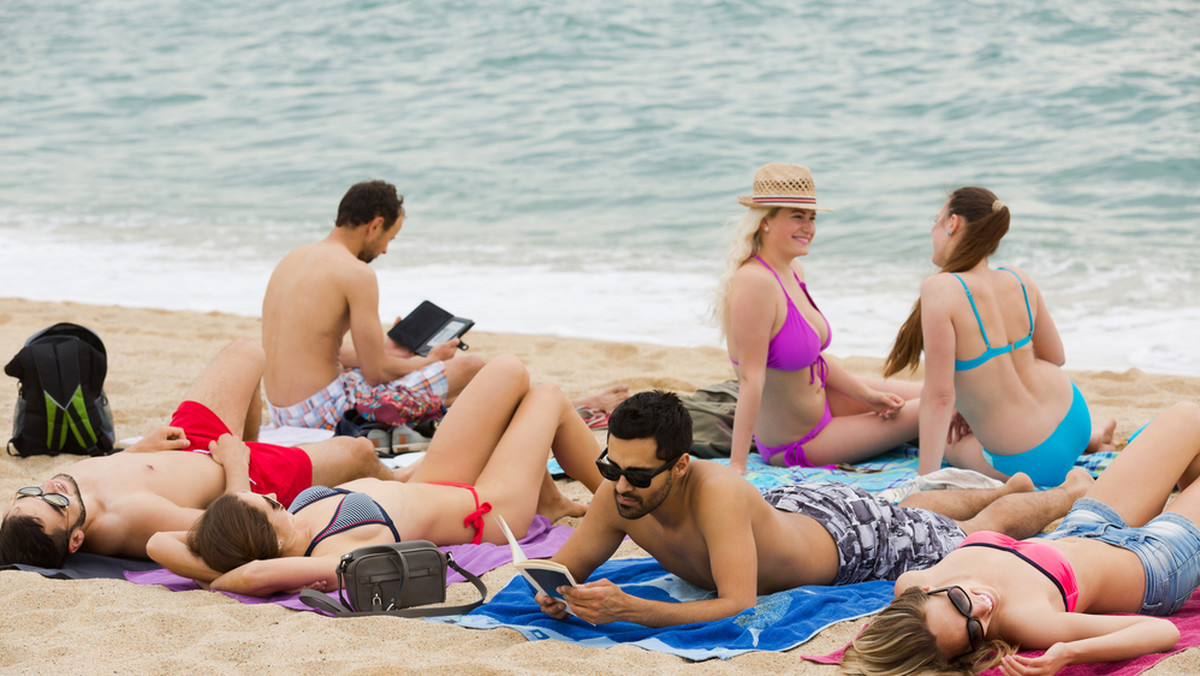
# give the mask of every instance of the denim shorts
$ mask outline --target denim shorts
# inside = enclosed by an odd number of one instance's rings
[[[1051,539],[1074,537],[1094,539],[1134,552],[1142,562],[1145,575],[1145,590],[1142,605],[1138,612],[1145,615],[1164,616],[1173,614],[1185,603],[1200,584],[1200,529],[1188,518],[1177,512],[1164,512],[1141,527],[1129,527],[1115,510],[1099,500],[1085,497],[1078,500],[1056,530],[1044,537]]]

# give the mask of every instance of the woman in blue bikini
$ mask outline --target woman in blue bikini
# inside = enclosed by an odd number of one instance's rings
[[[152,558],[178,574],[211,583],[213,589],[257,595],[302,588],[336,589],[339,558],[357,547],[411,540],[428,540],[440,545],[488,542],[501,545],[507,540],[490,513],[503,515],[514,533],[522,538],[536,512],[552,519],[566,515],[582,515],[586,508],[563,497],[546,471],[547,451],[552,451],[563,469],[593,492],[602,480],[595,463],[600,451],[593,435],[566,397],[552,383],[530,388],[527,370],[511,355],[493,358],[461,393],[435,433],[427,453],[408,482],[360,479],[332,488],[317,485],[300,493],[288,509],[273,498],[233,487],[207,509],[190,531],[156,533],[146,548]],[[239,443],[226,435],[219,443]]]
[[[752,436],[762,457],[773,465],[808,466],[860,461],[917,437],[917,410],[904,405],[919,396],[920,383],[895,382],[851,376],[840,364],[821,355],[831,341],[831,327],[810,296],[804,282],[804,271],[795,259],[807,255],[816,230],[816,211],[831,210],[817,204],[812,174],[803,166],[776,163],[763,166],[755,173],[753,195],[738,198],[748,210],[735,227],[734,241],[717,293],[714,314],[725,335],[728,352],[740,382],[739,397],[735,415],[730,466],[744,473]]]
[[[1095,451],[1111,440],[1113,420],[1094,436],[1090,414],[1080,391],[1060,368],[1065,359],[1062,341],[1038,288],[1023,271],[1013,268],[989,268],[988,260],[1009,228],[1009,210],[992,192],[980,187],[962,187],[951,194],[937,216],[932,229],[933,261],[942,271],[924,281],[917,304],[899,332],[884,370],[885,376],[919,365],[922,349],[925,355],[925,377],[920,406],[920,474],[939,469],[944,461],[1000,478],[1024,471],[1039,485],[1057,485],[1090,445]],[[957,410],[975,436],[949,448],[946,441]]]

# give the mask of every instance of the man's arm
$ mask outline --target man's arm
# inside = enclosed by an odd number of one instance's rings
[[[436,347],[425,357],[402,358],[386,354],[384,347],[384,334],[381,327],[378,306],[378,283],[374,271],[363,264],[346,282],[346,296],[350,314],[350,331],[353,347],[344,346],[340,354],[343,360],[343,366],[358,366],[369,385],[375,386],[394,380],[434,362],[449,360],[455,356],[458,340],[453,340]]]
[[[167,426],[161,426],[123,450],[127,453],[158,452],[168,450],[187,450],[189,443],[185,436],[185,432],[182,428]]]
[[[594,624],[627,621],[653,627],[712,621],[733,616],[755,604],[758,584],[757,550],[750,515],[750,505],[746,503],[743,492],[735,490],[727,482],[736,479],[734,474],[719,480],[695,508],[694,515],[704,540],[718,598],[678,603],[655,601],[629,595],[607,580],[588,583],[577,589],[564,588],[563,593],[578,617]],[[725,484],[728,492],[719,490]]]
[[[621,526],[622,519],[616,511],[612,496],[612,482],[604,481],[597,489],[591,504],[581,523],[551,560],[561,563],[569,569],[573,578],[578,582],[585,581],[589,575],[615,553],[627,533]],[[565,605],[559,600],[544,594],[538,594],[536,599],[544,612],[559,619],[566,617]]]

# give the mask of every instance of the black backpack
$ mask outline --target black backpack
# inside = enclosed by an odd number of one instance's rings
[[[107,371],[106,351],[100,338],[88,328],[71,323],[58,323],[31,336],[20,351],[5,367],[5,373],[21,380],[13,426],[13,435],[8,444],[8,453],[13,455],[13,447],[22,456],[68,453],[94,456],[107,455],[113,451],[114,431],[111,411],[102,385]]]

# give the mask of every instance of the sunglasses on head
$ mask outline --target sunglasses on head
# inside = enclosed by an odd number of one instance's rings
[[[965,590],[958,585],[928,591],[927,596],[938,593],[945,592],[955,609],[966,618],[967,634],[971,651],[977,650],[982,644],[984,640],[984,630],[980,621],[971,616],[972,602]]]
[[[617,482],[623,475],[630,485],[637,488],[648,488],[656,476],[666,471],[677,462],[678,458],[669,460],[653,471],[641,470],[624,470],[605,460],[609,450],[606,448],[595,462],[602,477],[610,481]]]
[[[67,508],[70,503],[70,499],[65,495],[58,493],[44,493],[40,487],[34,486],[19,488],[16,492],[17,497],[36,497],[61,510]]]

